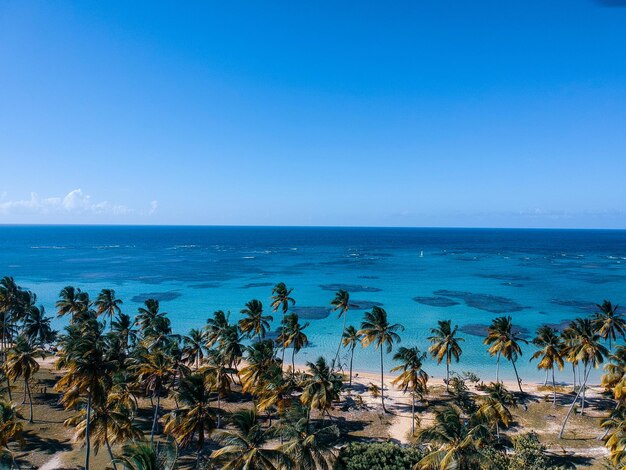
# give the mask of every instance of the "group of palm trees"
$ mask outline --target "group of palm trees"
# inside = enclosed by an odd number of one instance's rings
[[[65,423],[76,429],[76,438],[85,443],[85,468],[89,470],[91,453],[105,447],[115,470],[149,468],[137,463],[154,459],[175,462],[178,449],[194,449],[197,469],[205,463],[227,469],[329,469],[333,468],[339,431],[331,413],[343,389],[352,389],[352,364],[356,346],[373,346],[380,351],[380,407],[386,412],[384,389],[385,357],[401,339],[402,325],[391,323],[384,308],[377,306],[365,313],[359,328],[347,323],[351,297],[344,289],[337,292],[330,306],[344,318],[336,354],[329,364],[323,356],[306,364],[306,370],[296,370],[295,355],[308,344],[307,326],[290,308],[294,305],[293,290],[281,282],[272,289],[271,314],[280,312],[281,320],[276,331],[272,333],[273,316],[265,312],[261,300],[254,299],[245,304],[238,322],[231,321],[229,312],[215,311],[202,329],[193,329],[185,336],[173,333],[168,315],[154,298],[145,301],[134,319],[122,311],[123,304],[112,289],[103,289],[93,302],[87,292],[71,286],[63,288],[55,307],[59,316],[69,317],[69,324],[61,336],[53,331],[43,308],[36,306],[36,296],[7,277],[0,280],[0,319],[2,323],[3,395],[8,396],[0,401],[0,445],[7,451],[21,430],[20,416],[12,401],[10,382],[24,380],[24,403],[30,403],[30,422],[34,418],[30,382],[40,366],[36,359],[56,348],[56,367],[64,373],[56,385],[62,405],[74,414]],[[426,453],[417,468],[437,468],[442,461],[453,463],[459,468],[472,468],[475,457],[485,443],[500,441],[500,430],[513,422],[510,408],[516,405],[516,398],[500,383],[499,369],[502,356],[514,367],[520,394],[523,386],[515,364],[522,356],[521,344],[526,342],[508,316],[495,318],[485,334],[489,354],[496,357],[496,381],[484,387],[479,398],[470,394],[463,378],[449,370],[453,362],[460,362],[463,340],[450,320],[442,320],[432,329],[427,353],[416,347],[398,347],[392,359],[400,364],[390,369],[398,374],[391,383],[411,396],[414,435]],[[561,332],[549,326],[540,327],[532,343],[538,348],[530,360],[539,359],[538,368],[552,373],[553,402],[556,406],[557,389],[554,372],[571,362],[575,396],[563,423],[560,436],[577,401],[583,414],[589,371],[609,358],[603,384],[613,395],[618,406],[602,425],[608,429],[604,437],[616,461],[626,461],[626,346],[613,344],[626,333],[626,323],[618,308],[605,300],[594,317],[577,319]],[[422,368],[428,356],[446,364],[446,392],[453,400],[435,411],[434,425],[415,433],[416,406],[428,393],[428,375]],[[238,390],[247,395],[253,406],[227,414],[223,402]],[[349,357],[349,375],[344,386],[340,356],[342,345]],[[166,439],[175,442],[174,457],[164,458]],[[150,423],[144,427],[139,410],[150,405]],[[291,366],[285,370],[285,351],[291,346]],[[115,456],[114,445],[122,445],[122,452]]]

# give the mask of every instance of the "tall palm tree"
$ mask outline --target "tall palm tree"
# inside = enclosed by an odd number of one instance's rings
[[[131,319],[129,315],[120,312],[118,316],[112,321],[111,326],[112,332],[116,334],[120,339],[121,346],[124,352],[127,353],[131,347],[134,347],[137,341],[137,330],[132,327],[136,324]]]
[[[605,374],[602,375],[601,382],[603,387],[612,393],[618,405],[624,404],[626,399],[626,346],[622,345],[616,347],[613,353],[609,357],[609,361],[605,366]]]
[[[56,301],[55,305],[59,316],[71,315],[71,323],[75,322],[80,315],[89,309],[90,303],[88,292],[83,292],[80,288],[76,288],[72,286],[66,286],[61,291],[59,295],[59,300]]]
[[[332,402],[338,400],[341,387],[341,378],[331,370],[323,357],[319,357],[314,363],[306,362],[309,370],[303,382],[303,392],[300,398],[302,403],[311,408],[319,410],[322,416],[326,415],[330,416],[329,411],[332,405]]]
[[[580,333],[576,342],[571,348],[570,353],[573,358],[583,363],[583,376],[580,387],[565,417],[558,438],[562,438],[567,422],[578,398],[582,395],[581,408],[581,414],[584,414],[584,392],[589,374],[592,368],[597,368],[603,362],[605,357],[609,354],[608,349],[600,343],[601,338],[594,328],[591,320],[587,319],[577,319],[578,326],[577,328]]]
[[[386,353],[391,353],[394,343],[399,343],[401,339],[397,332],[405,330],[403,326],[399,324],[391,324],[388,322],[387,313],[383,308],[374,306],[371,312],[366,312],[358,334],[362,335],[362,346],[367,348],[370,344],[374,344],[376,349],[380,349],[381,381],[381,400],[383,411],[387,412],[384,401],[384,362],[383,349],[386,349]]]
[[[277,464],[283,459],[279,450],[268,447],[267,443],[271,436],[269,430],[264,430],[258,422],[255,408],[248,410],[241,410],[234,413],[230,421],[235,429],[218,431],[214,434],[221,447],[212,453],[211,458],[221,464],[223,470],[237,470],[241,469],[254,470],[273,470],[278,468]]]
[[[11,468],[13,468],[14,461],[13,454],[9,447],[10,443],[20,440],[23,429],[23,425],[20,421],[21,416],[14,405],[8,402],[0,401],[0,448],[4,450],[4,452],[10,455],[12,460],[12,464]]]
[[[539,348],[532,356],[530,360],[536,359],[540,359],[537,367],[542,370],[551,371],[552,375],[553,391],[553,405],[556,406],[556,385],[554,372],[555,366],[562,370],[564,366],[564,345],[559,335],[557,330],[548,326],[542,326],[537,329],[536,337],[532,340],[533,344]]]
[[[350,305],[350,294],[345,290],[341,289],[335,294],[335,297],[330,301],[334,311],[338,311],[338,318],[343,317],[343,325],[336,354],[333,360],[331,369],[334,369],[338,362],[340,349],[343,341],[343,333],[345,332],[346,326],[347,313],[349,309]]]
[[[214,413],[210,405],[210,387],[207,383],[207,375],[202,373],[196,373],[182,379],[177,395],[181,405],[180,409],[173,411],[167,416],[164,431],[174,437],[181,447],[188,447],[196,437],[196,469],[200,469],[201,456],[205,441],[205,436],[213,431],[216,426]]]
[[[439,320],[437,328],[431,328],[431,336],[427,339],[432,343],[429,350],[433,358],[437,358],[437,365],[445,358],[446,362],[446,389],[449,393],[449,385],[450,365],[453,358],[458,364],[462,351],[460,344],[465,339],[455,336],[459,326],[451,327],[451,320]]]
[[[29,418],[29,422],[33,424],[33,404],[30,386],[30,380],[40,367],[38,362],[36,361],[36,357],[45,357],[44,351],[36,347],[21,334],[17,338],[13,347],[9,350],[7,361],[5,365],[7,377],[14,381],[20,378],[24,378],[24,396],[28,396],[30,412]]]
[[[230,368],[234,370],[234,373],[238,375],[238,366],[245,352],[245,346],[241,343],[242,339],[237,324],[233,324],[223,329],[218,347],[220,353]]]
[[[191,329],[188,335],[183,337],[183,355],[185,362],[194,365],[197,372],[201,362],[204,358],[204,347],[206,340],[206,332],[196,329]]]
[[[505,388],[503,384],[499,382],[489,384],[485,389],[486,395],[481,398],[481,405],[477,413],[478,417],[483,418],[489,423],[491,423],[495,426],[497,439],[500,440],[500,424],[505,428],[509,426],[513,419],[510,407],[516,407],[516,402],[514,396]]]
[[[56,331],[53,330],[51,326],[51,317],[46,316],[44,306],[40,304],[39,308],[34,306],[28,310],[27,314],[23,321],[23,334],[32,342],[42,347],[44,347],[54,341],[56,336]]]
[[[613,466],[610,468],[624,468],[626,464],[626,407],[621,405],[612,411],[610,415],[601,422],[601,426],[606,429],[604,438],[605,442],[605,446],[610,450],[610,460]]]
[[[285,316],[283,325],[278,330],[279,334],[277,338],[277,343],[285,347],[292,347],[292,377],[295,376],[295,356],[300,350],[308,345],[308,338],[304,332],[304,331],[309,325],[308,321],[303,325],[299,323],[299,318],[297,314],[292,313]]]
[[[246,348],[246,364],[241,371],[241,376],[242,386],[244,393],[253,392],[258,385],[262,383],[264,375],[274,366],[278,366],[277,360],[275,354],[274,342],[268,339],[256,342]]]
[[[229,325],[229,314],[224,313],[221,309],[213,313],[213,317],[208,319],[205,326],[206,336],[206,345],[207,349],[210,348],[219,341],[223,332]]]
[[[443,470],[447,469],[472,470],[481,467],[481,463],[484,459],[481,453],[481,446],[488,431],[484,425],[474,419],[465,419],[457,408],[451,405],[446,405],[445,407],[435,412],[434,424],[418,433],[418,440],[429,446],[438,446],[432,449],[415,465],[414,469],[434,469]]]
[[[350,325],[344,329],[342,337],[342,342],[344,347],[350,348],[349,380],[349,386],[351,389],[352,383],[352,371],[354,351],[356,347],[356,345],[360,343],[362,339],[362,337],[354,326]]]
[[[619,305],[613,305],[609,300],[604,300],[602,304],[597,304],[598,311],[595,315],[593,321],[594,326],[601,338],[609,341],[609,351],[612,351],[612,344],[620,335],[623,339],[626,334],[626,321],[623,314],[619,310]]]
[[[282,320],[281,324],[285,325],[285,317],[290,305],[295,305],[295,299],[290,296],[294,288],[287,288],[286,283],[280,282],[273,287],[272,294],[272,300],[271,305],[273,312],[277,312],[280,308],[282,312]],[[285,344],[283,342],[282,353],[282,362],[284,367]]]
[[[410,391],[412,398],[412,437],[415,433],[415,401],[417,396],[423,396],[427,391],[428,374],[421,368],[426,357],[426,353],[422,353],[417,347],[405,348],[407,347],[400,347],[392,359],[397,361],[401,361],[401,364],[391,369],[392,372],[401,371],[401,374],[392,381],[393,384],[398,386],[405,392]]]
[[[226,361],[223,356],[219,351],[211,351],[208,360],[208,364],[204,369],[207,375],[207,386],[210,391],[216,393],[218,406],[216,415],[217,419],[216,427],[219,429],[221,424],[221,400],[225,393],[230,391],[233,380],[230,374],[231,370],[228,366]]]
[[[246,303],[245,308],[241,310],[241,314],[245,315],[245,318],[243,318],[238,322],[240,330],[249,338],[251,338],[256,335],[261,341],[265,336],[270,327],[270,322],[273,322],[273,317],[269,315],[263,315],[263,307],[262,302],[256,299],[254,299]]]
[[[162,319],[166,317],[167,313],[160,311],[160,305],[158,300],[150,298],[144,301],[144,306],[138,308],[138,314],[135,320],[136,324],[139,328],[143,337],[148,337],[152,335],[156,327],[162,323]]]
[[[159,412],[161,395],[166,385],[175,373],[172,362],[171,357],[160,350],[142,355],[139,363],[135,366],[137,375],[137,381],[145,387],[146,392],[150,394],[153,399],[156,398],[156,402],[154,411],[150,437],[151,442],[154,442],[154,434],[156,433],[158,416]]]
[[[110,328],[112,331],[112,322],[115,315],[121,313],[120,305],[123,303],[121,299],[116,298],[115,290],[111,289],[102,289],[94,303],[97,315],[103,315],[109,318]]]
[[[515,363],[518,358],[523,354],[519,343],[528,343],[525,339],[521,338],[514,328],[510,316],[503,316],[493,319],[492,323],[487,329],[487,336],[483,343],[490,346],[488,350],[491,356],[497,355],[496,381],[499,382],[499,369],[500,357],[503,356],[512,363],[515,373],[518,386],[521,393],[523,393],[521,386],[521,381]]]
[[[124,445],[122,451],[122,457],[115,459],[115,463],[123,465],[124,470],[172,470],[175,468],[177,459],[176,447],[170,444],[166,445],[159,444],[155,447],[149,443],[139,441]]]

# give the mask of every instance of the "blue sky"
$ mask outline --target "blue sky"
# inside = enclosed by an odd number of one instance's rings
[[[573,227],[626,228],[626,8],[608,8],[593,0],[438,2],[207,2],[106,2],[8,1],[0,6],[0,223],[102,223],[306,225]]]

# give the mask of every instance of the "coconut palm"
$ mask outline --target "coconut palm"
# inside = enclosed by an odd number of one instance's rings
[[[116,298],[115,290],[111,289],[102,289],[94,303],[97,315],[103,315],[109,318],[110,325],[110,329],[112,329],[112,321],[114,316],[121,313],[120,305],[123,303],[121,299]]]
[[[3,454],[8,454],[12,461],[11,468],[13,468],[14,461],[13,454],[9,448],[9,444],[16,441],[20,441],[22,438],[23,425],[19,420],[21,417],[15,405],[4,401],[0,401],[0,448],[4,450]]]
[[[426,353],[422,353],[417,347],[405,348],[407,347],[400,347],[394,356],[393,359],[402,363],[390,370],[393,372],[401,371],[402,373],[391,382],[405,392],[410,391],[412,398],[412,437],[415,433],[415,405],[416,397],[420,397],[427,393],[427,388],[428,374],[421,368],[426,357]]]
[[[33,404],[30,386],[30,380],[39,369],[39,364],[36,360],[37,357],[45,357],[43,350],[36,348],[25,336],[21,335],[17,337],[14,345],[8,352],[7,361],[5,365],[6,374],[9,379],[15,381],[19,378],[24,378],[24,397],[28,396],[30,413],[28,422],[33,423]]]
[[[283,324],[278,330],[277,344],[283,345],[285,347],[292,347],[292,377],[295,376],[295,356],[300,350],[308,345],[308,338],[304,332],[304,330],[309,326],[308,322],[303,325],[299,323],[299,318],[297,314],[292,313],[285,316]]]
[[[158,300],[150,298],[144,301],[144,306],[138,308],[138,314],[135,319],[135,324],[139,327],[142,337],[146,338],[149,337],[154,336],[156,330],[163,330],[167,313],[160,311],[160,304]]]
[[[90,303],[88,292],[83,292],[80,288],[76,288],[72,286],[66,286],[61,291],[59,295],[59,300],[56,301],[55,305],[59,316],[71,315],[71,322],[75,322],[80,315],[89,309]]]
[[[217,397],[217,422],[216,426],[219,430],[221,423],[221,400],[224,395],[231,390],[232,380],[231,374],[232,369],[229,368],[222,354],[217,351],[210,351],[208,359],[208,364],[204,369],[207,376],[207,385],[209,390],[216,393]]]
[[[142,431],[133,424],[134,414],[134,401],[122,400],[120,394],[111,391],[102,402],[93,404],[93,408],[89,418],[89,424],[94,455],[97,455],[99,448],[105,445],[115,469],[117,468],[112,449],[113,444],[137,440],[143,437]],[[79,414],[67,419],[64,424],[75,428],[75,436],[77,440],[85,439],[87,424],[87,412],[83,409]]]
[[[626,465],[626,407],[620,405],[606,418],[602,421],[601,426],[607,430],[604,437],[605,445],[610,450],[610,460],[613,466],[610,468],[623,469]]]
[[[613,353],[609,357],[609,362],[604,366],[605,374],[602,375],[601,382],[603,387],[612,393],[614,398],[618,404],[623,404],[626,398],[626,346],[621,345],[616,347]]]
[[[516,402],[514,396],[506,389],[502,383],[498,382],[492,383],[485,388],[486,395],[481,398],[481,404],[477,414],[479,418],[483,418],[487,422],[495,426],[498,441],[500,437],[500,424],[505,428],[509,426],[513,419],[510,407],[516,407]]]
[[[246,365],[242,368],[241,373],[242,388],[245,393],[254,392],[255,389],[263,380],[264,375],[274,366],[278,365],[275,356],[274,342],[270,339],[256,342],[246,348]]]
[[[323,357],[319,357],[314,363],[307,361],[308,372],[302,383],[303,392],[300,398],[302,403],[311,408],[319,410],[322,416],[327,415],[330,417],[329,411],[333,402],[338,399],[341,387],[341,378],[330,369],[326,361]]]
[[[384,355],[383,348],[389,354],[392,350],[394,343],[399,343],[401,339],[397,332],[405,330],[403,326],[399,324],[391,324],[388,322],[387,313],[382,307],[374,306],[371,312],[366,312],[358,334],[362,336],[362,344],[364,348],[374,343],[376,349],[380,349],[381,381],[381,400],[383,412],[387,412],[384,401]]]
[[[285,325],[285,317],[290,305],[295,305],[295,299],[290,296],[294,288],[287,288],[286,283],[280,282],[273,287],[272,294],[272,300],[271,305],[273,312],[277,312],[280,308],[282,312],[282,319],[281,324]],[[281,359],[284,367],[284,358],[286,345],[283,342],[282,353],[282,357]]]
[[[362,339],[362,337],[354,326],[351,325],[345,328],[342,336],[342,340],[343,346],[350,349],[349,377],[349,386],[351,389],[352,383],[352,371],[354,351],[356,347],[356,345],[360,343]]]
[[[439,327],[431,329],[431,336],[427,339],[432,343],[429,350],[433,358],[436,358],[439,365],[445,357],[446,363],[446,389],[449,393],[449,387],[450,365],[453,358],[458,364],[462,351],[460,344],[464,339],[456,336],[458,326],[451,328],[451,320],[442,320],[438,322]]]
[[[229,326],[229,314],[225,314],[222,310],[218,310],[213,313],[213,317],[208,319],[205,326],[206,336],[206,349],[210,348],[219,341],[224,330],[226,328]]]
[[[263,307],[262,302],[256,299],[254,299],[246,303],[245,308],[241,310],[241,314],[246,315],[238,323],[240,330],[249,338],[257,336],[258,340],[262,340],[265,336],[270,327],[270,322],[273,322],[273,317],[269,315],[263,315]]]
[[[584,402],[585,404],[584,392],[589,374],[592,368],[597,368],[603,362],[605,357],[609,354],[608,349],[600,343],[601,338],[594,328],[591,320],[587,319],[577,319],[577,325],[576,329],[579,333],[575,343],[571,346],[569,354],[574,359],[583,363],[583,375],[580,387],[565,417],[558,438],[562,438],[567,422],[574,407],[582,392],[581,411],[582,415],[584,412]]]
[[[237,411],[232,415],[231,422],[234,429],[219,431],[215,432],[215,438],[222,447],[217,450],[213,451],[210,458],[220,463],[223,470],[237,470],[241,469],[254,470],[273,470],[278,468],[277,463],[284,459],[279,450],[267,447],[267,443],[271,436],[269,430],[264,430],[258,422],[255,409]]]
[[[530,360],[536,359],[540,359],[537,367],[542,370],[551,371],[552,375],[553,392],[553,405],[556,405],[556,385],[554,372],[555,366],[561,371],[564,366],[564,345],[559,335],[557,330],[548,326],[542,326],[537,329],[536,337],[532,340],[533,344],[539,348],[532,356]]]
[[[191,329],[188,335],[183,337],[183,360],[189,364],[194,364],[196,371],[198,370],[201,362],[204,358],[204,346],[206,342],[206,332],[196,329]]]
[[[428,453],[415,465],[414,469],[433,469],[444,470],[448,469],[469,470],[480,468],[483,457],[481,453],[481,446],[488,432],[487,428],[481,423],[473,419],[465,419],[457,408],[451,405],[446,405],[445,407],[435,412],[434,424],[430,427],[424,429],[418,433],[418,440],[430,448]]]
[[[488,350],[491,356],[497,355],[496,381],[499,382],[499,371],[500,357],[503,356],[512,363],[520,392],[523,393],[521,386],[521,381],[515,363],[518,358],[523,354],[519,343],[527,343],[527,341],[519,336],[514,327],[510,316],[503,316],[493,319],[492,323],[487,329],[487,336],[483,343],[490,346]]]
[[[138,384],[141,384],[152,398],[156,398],[150,437],[152,443],[154,440],[154,434],[156,433],[160,402],[161,395],[166,385],[176,373],[171,358],[172,357],[160,350],[156,350],[150,353],[146,353],[141,356],[140,361],[135,367],[137,375]]]
[[[339,358],[339,354],[343,339],[343,333],[345,332],[346,326],[347,313],[349,309],[350,305],[350,298],[349,294],[346,290],[340,289],[335,295],[334,299],[330,300],[334,311],[338,311],[338,318],[343,317],[343,325],[336,354],[333,360],[331,369],[334,369],[338,362]]]
[[[149,443],[141,442],[135,442],[124,445],[122,451],[122,456],[113,462],[122,465],[124,470],[174,470],[177,458],[176,447],[168,444],[164,445],[160,443],[154,446]]]
[[[623,339],[626,334],[626,321],[623,314],[619,310],[619,305],[613,305],[609,300],[604,300],[602,304],[597,304],[598,311],[593,318],[594,329],[595,328],[602,339],[609,341],[609,351],[612,351],[612,344],[620,335]]]
[[[135,345],[137,341],[137,330],[132,327],[136,324],[132,320],[129,315],[120,312],[116,318],[112,320],[111,327],[112,331],[120,340],[120,344],[124,352],[127,353],[131,347]]]
[[[213,410],[210,405],[210,387],[207,382],[207,374],[196,373],[182,379],[177,394],[178,401],[182,406],[166,416],[165,433],[172,435],[181,447],[188,447],[196,438],[196,469],[200,469],[201,455],[204,446],[205,436],[213,431],[216,425]]]
[[[234,373],[238,374],[238,366],[245,352],[245,346],[241,343],[242,339],[237,324],[227,326],[223,329],[218,346],[218,350],[230,368],[234,369]]]
[[[51,326],[51,317],[46,316],[44,305],[37,307],[29,308],[26,316],[23,321],[23,327],[22,331],[29,341],[42,347],[53,342],[56,337],[56,331],[53,330]]]

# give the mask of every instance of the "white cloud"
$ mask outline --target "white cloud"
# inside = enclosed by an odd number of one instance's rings
[[[63,197],[41,197],[36,193],[31,193],[30,199],[18,200],[6,200],[6,192],[0,199],[0,214],[95,214],[126,215],[134,213],[133,209],[123,205],[118,205],[112,204],[107,201],[93,202],[91,196],[85,193],[79,188],[71,191]]]

